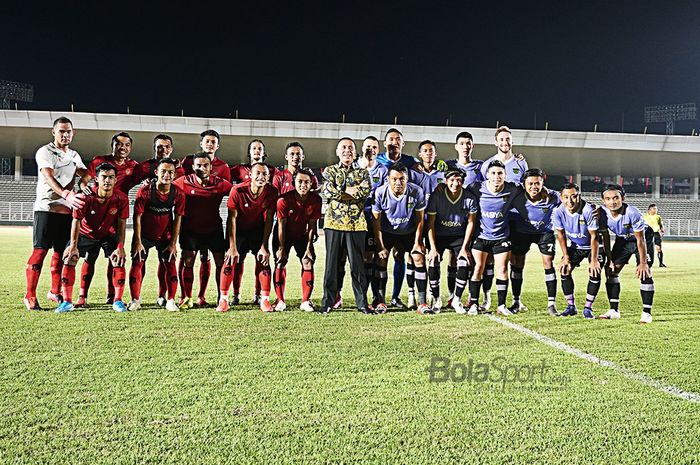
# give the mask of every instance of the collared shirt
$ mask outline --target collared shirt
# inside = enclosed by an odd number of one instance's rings
[[[663,225],[661,217],[657,214],[653,215],[647,213],[644,216],[644,221],[656,234],[660,231]]]
[[[367,223],[363,213],[365,202],[370,193],[371,188],[368,170],[354,165],[347,167],[339,163],[326,167],[323,172],[323,178],[324,182],[322,190],[323,196],[327,201],[327,205],[324,222],[324,228],[342,231],[367,231]],[[344,195],[347,187],[357,187],[357,192],[348,200]]]
[[[63,187],[72,188],[75,175],[77,170],[86,168],[78,152],[71,149],[64,152],[59,149],[51,142],[37,150],[35,158],[39,171],[44,168],[49,168],[53,170],[53,176],[58,183]],[[71,209],[67,201],[65,200],[49,186],[44,175],[40,171],[36,189],[36,199],[33,209],[35,211],[45,211],[65,213],[70,213]]]

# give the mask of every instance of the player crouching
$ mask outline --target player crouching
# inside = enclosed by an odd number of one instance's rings
[[[290,250],[294,248],[302,266],[301,276],[302,294],[301,310],[311,312],[315,310],[311,300],[314,283],[314,271],[313,266],[316,257],[313,244],[318,236],[317,224],[321,216],[322,198],[315,192],[310,192],[315,178],[309,170],[298,168],[293,175],[294,190],[287,192],[277,200],[277,231],[273,238],[273,250],[275,250],[275,263],[274,281],[275,291],[278,299],[274,309],[279,312],[286,309],[284,293],[286,282],[286,267]]]
[[[158,179],[146,183],[138,191],[134,206],[134,231],[132,243],[132,262],[129,274],[129,282],[132,300],[128,305],[128,310],[138,310],[141,306],[141,290],[149,248],[157,248],[160,265],[165,266],[165,276],[158,275],[159,285],[167,290],[167,299],[164,307],[170,311],[179,311],[178,307],[174,300],[177,289],[178,276],[175,261],[177,254],[177,244],[182,218],[185,213],[185,194],[172,184],[175,176],[176,162],[169,158],[159,159],[155,172]]]
[[[104,162],[95,168],[97,188],[85,197],[85,205],[74,210],[70,241],[64,253],[64,266],[62,271],[63,297],[64,301],[56,308],[55,313],[65,313],[73,310],[72,293],[75,280],[75,270],[78,259],[83,256],[87,260],[91,260],[93,266],[101,247],[114,268],[112,278],[116,296],[111,308],[118,312],[128,311],[122,300],[125,284],[125,258],[124,245],[126,221],[129,215],[128,200],[127,195],[114,189],[116,182],[116,169],[112,164]]]

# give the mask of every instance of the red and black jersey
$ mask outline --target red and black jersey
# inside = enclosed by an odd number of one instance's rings
[[[121,218],[125,220],[129,217],[129,201],[127,195],[118,190],[114,189],[111,196],[107,198],[100,199],[95,190],[85,197],[85,205],[81,208],[73,210],[73,218],[81,220],[80,225],[80,235],[97,240],[116,233],[117,220]]]
[[[174,218],[173,214],[185,216],[185,194],[175,185],[171,186],[170,191],[166,194],[161,193],[157,188],[157,183],[154,181],[145,183],[138,191],[134,206],[134,216],[141,213],[141,236],[152,241],[169,240],[172,238],[172,227]]]
[[[235,186],[231,189],[227,205],[229,210],[237,210],[236,221],[237,231],[249,231],[261,229],[265,223],[267,211],[271,209],[274,211],[278,195],[276,189],[268,184],[264,184],[262,193],[256,197],[252,193],[250,183],[244,183]]]
[[[317,220],[321,218],[322,198],[315,192],[310,192],[304,201],[300,200],[295,191],[290,191],[280,196],[277,202],[276,211],[278,219],[287,219],[286,223],[285,236],[288,243],[303,239],[308,235],[308,227],[309,220]]]
[[[228,164],[220,158],[214,157],[212,160],[212,168],[210,174],[218,177],[230,182],[231,180],[231,172]],[[180,165],[176,171],[176,176],[179,177],[186,176],[194,173],[193,169],[194,155],[189,155],[181,160]]]
[[[182,226],[184,230],[202,234],[217,232],[221,227],[222,221],[219,210],[223,197],[229,194],[232,184],[228,181],[217,176],[210,176],[206,185],[202,185],[194,173],[177,179],[172,183],[183,191],[186,199],[185,204],[185,213]]]

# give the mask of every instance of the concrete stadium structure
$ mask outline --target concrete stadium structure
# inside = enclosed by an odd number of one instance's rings
[[[360,141],[369,134],[381,138],[391,125],[230,119],[41,111],[0,110],[0,157],[15,158],[15,178],[21,178],[23,159],[32,159],[36,148],[50,141],[50,130],[53,120],[64,115],[73,120],[76,133],[73,146],[85,159],[110,152],[110,138],[117,131],[129,131],[134,138],[133,159],[142,160],[152,156],[151,140],[157,133],[169,133],[175,140],[175,155],[179,157],[198,150],[199,132],[208,129],[216,129],[222,136],[220,156],[231,165],[246,160],[246,146],[252,138],[264,139],[271,163],[279,165],[284,163],[283,155],[284,147],[289,141],[298,140],[304,145],[308,166],[319,167],[334,162],[336,140],[346,135]],[[571,176],[580,182],[582,176],[617,177],[649,177],[653,183],[653,197],[659,197],[661,177],[690,178],[690,198],[697,200],[700,171],[700,137],[588,132],[529,130],[513,129],[515,151],[523,153],[532,167],[541,167],[551,174]],[[440,158],[453,158],[455,153],[453,147],[455,135],[462,130],[469,130],[475,138],[475,158],[485,159],[494,153],[494,128],[477,128],[398,125],[407,143],[405,153],[416,154],[419,141],[429,139],[438,143]]]

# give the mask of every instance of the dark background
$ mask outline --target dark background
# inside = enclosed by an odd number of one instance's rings
[[[564,5],[557,2],[462,2],[384,3],[340,2],[308,3],[232,2],[225,8],[209,2],[126,3],[67,0],[53,3],[14,2],[2,4],[0,78],[34,84],[34,103],[18,103],[20,109],[67,110],[113,113],[147,114],[226,117],[281,120],[341,121],[343,113],[347,122],[390,123],[408,124],[494,127],[498,122],[522,129],[534,128],[556,130],[607,131],[643,132],[643,106],[698,101],[700,56],[700,11],[694,2],[592,1]],[[676,123],[676,134],[690,134],[699,122]],[[665,124],[650,124],[648,132],[665,133]]]

